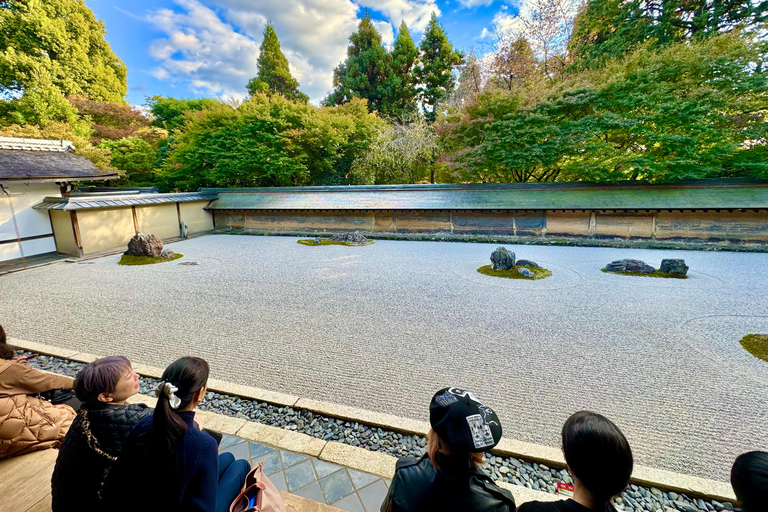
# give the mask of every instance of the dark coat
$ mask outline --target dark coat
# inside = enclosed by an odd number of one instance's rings
[[[593,512],[595,511],[584,506],[571,499],[563,501],[545,502],[532,501],[522,504],[519,508],[519,512]],[[617,512],[611,503],[604,503],[598,510],[606,512]]]
[[[390,486],[389,492],[381,508],[381,512],[471,512],[475,511],[490,512],[515,512],[516,508],[514,499],[510,492],[497,486],[490,477],[475,467],[451,467],[446,464],[441,464],[441,470],[437,472],[425,454],[422,458],[404,458],[397,462],[396,471]]]
[[[143,404],[127,405],[109,405],[105,404],[91,409],[81,408],[62,444],[55,466],[52,479],[52,512],[80,511],[85,512],[104,510],[99,495],[107,473],[120,452],[131,431],[142,418],[151,414],[152,410]]]
[[[194,411],[176,413],[187,425],[187,432],[169,451],[153,441],[152,416],[142,419],[132,431],[120,455],[108,474],[103,493],[106,512],[210,512],[215,510],[218,490],[218,445],[214,438],[198,429],[194,422]]]

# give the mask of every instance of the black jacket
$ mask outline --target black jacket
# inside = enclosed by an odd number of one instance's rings
[[[525,503],[519,506],[518,512],[594,512],[594,510],[583,506],[572,499],[569,499],[564,501],[546,502],[542,502],[534,501]],[[611,503],[604,503],[599,510],[604,510],[604,512],[616,512],[616,510]]]
[[[441,470],[436,472],[428,457],[425,455],[420,458],[404,458],[397,462],[396,471],[390,486],[389,492],[381,508],[381,512],[429,512],[433,511],[446,512],[515,512],[516,508],[514,499],[510,492],[497,486],[490,477],[477,468],[467,466],[463,467],[451,467],[446,464],[441,464]]]
[[[71,426],[63,442],[58,455],[52,478],[52,512],[63,512],[76,511],[81,512],[99,511],[104,509],[99,497],[99,493],[107,473],[120,452],[133,427],[145,416],[151,415],[152,411],[145,404],[125,405],[106,405],[88,409],[83,406]]]

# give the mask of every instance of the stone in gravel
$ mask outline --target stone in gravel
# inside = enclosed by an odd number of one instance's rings
[[[161,256],[166,259],[171,259],[175,256],[175,252],[169,249],[163,249],[161,253]]]
[[[518,271],[518,273],[526,277],[534,277],[534,273],[526,268],[519,268]]]
[[[681,501],[675,501],[673,502],[676,508],[682,512],[698,512],[697,508],[685,502]]]
[[[355,232],[356,233],[346,233],[332,236],[330,240],[336,242],[345,242],[359,244],[364,244],[369,242],[367,238],[359,233]]]
[[[684,259],[662,259],[660,267],[658,272],[677,274],[686,275],[689,268],[685,263]]]
[[[163,250],[163,242],[159,238],[152,234],[146,235],[140,232],[139,231],[128,243],[128,250],[123,254],[128,255],[137,256],[160,257]]]
[[[668,495],[668,499],[672,501],[674,501],[678,500],[679,496],[677,493],[673,492],[669,492]]]
[[[705,502],[701,499],[697,499],[696,502],[696,506],[701,510],[702,510],[706,511],[707,509]]]
[[[629,272],[652,273],[656,270],[653,267],[640,260],[630,259],[623,259],[614,261],[605,266],[605,270],[611,272]]]
[[[508,270],[514,268],[515,264],[515,253],[508,251],[505,247],[501,246],[491,253],[490,259],[492,263],[492,269],[497,270]]]
[[[521,259],[516,261],[516,266],[520,266],[534,268],[540,268],[540,266],[536,263],[530,260],[525,259]]]
[[[322,241],[320,237],[315,237],[313,241],[314,244],[317,245],[321,244]]]

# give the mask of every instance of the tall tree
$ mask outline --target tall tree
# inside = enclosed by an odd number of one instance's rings
[[[454,50],[436,16],[433,12],[420,45],[420,63],[415,67],[414,72],[417,80],[421,85],[420,99],[422,103],[425,117],[431,122],[435,120],[440,105],[455,86],[455,81],[452,73],[453,67],[462,63],[463,57],[460,52]]]
[[[262,42],[258,59],[258,74],[247,83],[246,88],[250,95],[260,92],[276,93],[290,99],[308,102],[309,99],[307,95],[298,90],[299,82],[291,75],[288,62],[282,51],[277,35],[272,24],[268,22],[264,30]]]
[[[388,82],[392,71],[391,64],[392,58],[386,51],[382,44],[382,39],[373,25],[370,13],[366,12],[360,21],[357,31],[350,36],[350,44],[347,50],[347,59],[334,70],[333,84],[335,89],[325,100],[325,105],[340,105],[349,101],[354,97],[366,99],[368,103],[369,111],[381,111],[383,103],[389,100]]]
[[[0,4],[0,91],[6,98],[19,98],[31,87],[46,87],[54,89],[56,94],[64,97],[76,95],[99,101],[123,102],[127,91],[127,68],[112,51],[105,39],[105,29],[103,23],[95,18],[93,11],[81,0],[3,0]]]
[[[402,21],[391,52],[392,66],[390,97],[391,105],[388,113],[397,119],[404,119],[412,115],[416,110],[416,99],[417,93],[414,67],[418,58],[418,50],[411,36],[405,21]]]
[[[736,30],[756,31],[765,23],[768,16],[768,2],[760,0],[656,0],[648,2],[641,0],[590,0],[582,9],[576,19],[569,45],[569,52],[576,67],[580,69],[600,67],[611,59],[618,57],[646,43],[656,46],[663,46],[682,41],[706,38]]]
[[[492,82],[494,86],[504,90],[509,90],[532,83],[541,75],[537,70],[538,64],[530,45],[524,37],[520,37],[512,41],[501,43],[499,50],[495,53],[492,68]]]

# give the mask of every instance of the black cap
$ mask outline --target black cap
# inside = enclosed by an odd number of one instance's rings
[[[469,452],[484,452],[494,447],[502,438],[502,428],[498,417],[492,409],[483,405],[470,391],[451,387],[442,389],[434,395],[430,404],[430,423],[435,433],[450,445],[465,449]]]

